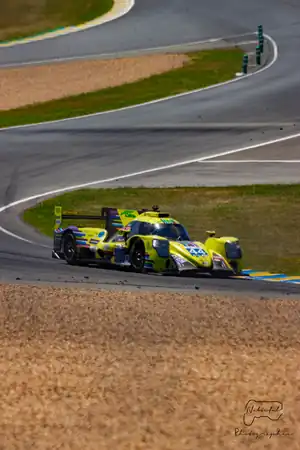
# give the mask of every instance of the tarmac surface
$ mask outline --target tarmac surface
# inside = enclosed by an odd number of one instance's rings
[[[253,183],[282,183],[299,182],[300,177],[298,152],[300,132],[299,121],[300,63],[298,55],[300,5],[294,0],[266,0],[263,5],[257,0],[247,3],[236,0],[228,0],[225,5],[218,0],[164,0],[137,0],[135,7],[125,16],[113,22],[71,35],[19,46],[0,49],[0,66],[34,63],[41,60],[90,57],[96,55],[100,57],[126,51],[142,51],[150,48],[201,41],[215,38],[236,36],[237,42],[253,39],[253,33],[261,23],[271,39],[273,65],[259,74],[212,89],[204,90],[164,101],[114,112],[78,119],[29,127],[0,130],[0,205],[6,205],[23,198],[96,180],[115,179],[102,186],[139,185],[153,186],[162,185],[223,185]],[[72,268],[51,259],[51,241],[37,234],[16,219],[16,210],[11,208],[0,213],[0,227],[42,246],[23,241],[4,233],[0,233],[0,281],[10,281],[18,278],[32,282],[95,283],[100,286],[118,286],[123,289],[124,274],[104,270]],[[199,283],[201,289],[212,291],[235,291],[300,294],[300,286],[240,280],[205,280]],[[195,289],[195,280],[182,280],[166,277],[157,277],[126,274],[127,284],[142,288]],[[149,171],[164,166],[164,170]],[[293,134],[293,139],[282,140]]]

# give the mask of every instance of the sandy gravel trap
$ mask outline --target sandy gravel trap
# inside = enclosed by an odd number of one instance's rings
[[[299,354],[300,302],[291,300],[260,300],[197,295],[119,292],[6,285],[0,285],[0,363],[1,379],[0,402],[0,449],[52,449],[93,450],[110,449],[127,450],[270,449],[300,449],[299,423],[300,419],[300,367]],[[275,402],[275,421],[266,417],[254,418],[254,413],[244,408],[250,399]]]
[[[105,60],[79,61],[13,68],[0,69],[0,110],[7,110],[35,103],[42,102],[116,86],[146,78],[152,75],[159,74],[181,67],[190,61],[189,56],[182,54],[155,54],[135,57]]]

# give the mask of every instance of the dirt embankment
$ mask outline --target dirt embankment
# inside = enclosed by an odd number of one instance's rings
[[[189,62],[189,57],[183,54],[157,54],[134,57],[106,60],[77,61],[33,66],[25,66],[17,68],[7,68],[0,69],[0,110],[7,110],[35,103],[39,103],[74,95],[103,89],[133,82],[180,67]]]
[[[213,449],[300,449],[299,425],[300,415],[299,391],[300,381],[299,343],[300,315],[300,303],[292,300],[272,301],[197,295],[116,292],[2,285],[0,289],[0,350],[1,358],[0,423],[0,448],[7,450],[36,448],[40,450],[57,448],[77,450],[126,449],[180,450]],[[249,427],[243,423],[246,402],[251,399],[282,402],[284,415],[277,420],[258,418]],[[272,436],[258,435],[262,433],[278,433]]]

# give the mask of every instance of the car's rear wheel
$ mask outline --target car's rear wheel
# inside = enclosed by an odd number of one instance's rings
[[[142,241],[136,241],[132,246],[129,253],[130,255],[130,259],[131,267],[137,272],[144,272],[145,270],[145,249],[144,245]]]
[[[63,246],[62,244],[63,250],[64,258],[67,263],[71,265],[75,265],[78,263],[77,254],[76,241],[75,237],[72,232],[68,232],[64,235],[63,242]]]

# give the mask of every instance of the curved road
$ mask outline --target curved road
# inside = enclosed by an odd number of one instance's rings
[[[29,63],[45,59],[79,57],[191,42],[222,36],[246,35],[256,30],[258,24],[262,23],[266,32],[277,42],[280,56],[273,67],[258,75],[221,87],[154,104],[87,118],[37,126],[0,131],[0,204],[4,205],[25,197],[94,180],[102,180],[179,162],[207,157],[214,159],[106,183],[106,186],[129,184],[133,185],[228,184],[274,181],[278,182],[299,181],[299,164],[263,162],[243,163],[243,159],[252,160],[298,160],[298,138],[220,158],[214,157],[218,153],[300,133],[298,99],[300,85],[298,51],[300,8],[296,0],[265,0],[263,5],[257,0],[247,3],[236,0],[227,0],[226,5],[218,0],[138,0],[129,14],[118,20],[87,31],[36,43],[0,49],[0,65]],[[125,285],[153,287],[194,288],[195,284],[206,290],[227,290],[300,293],[300,287],[292,285],[230,280],[217,282],[213,280],[182,280],[153,276],[144,276],[92,269],[70,268],[63,263],[50,259],[49,240],[36,234],[15,218],[17,210],[10,209],[0,215],[0,226],[42,245],[35,246],[0,232],[0,280],[14,280],[18,278],[30,281],[80,282],[101,283],[109,286],[126,279]],[[240,162],[221,162],[232,158]]]

